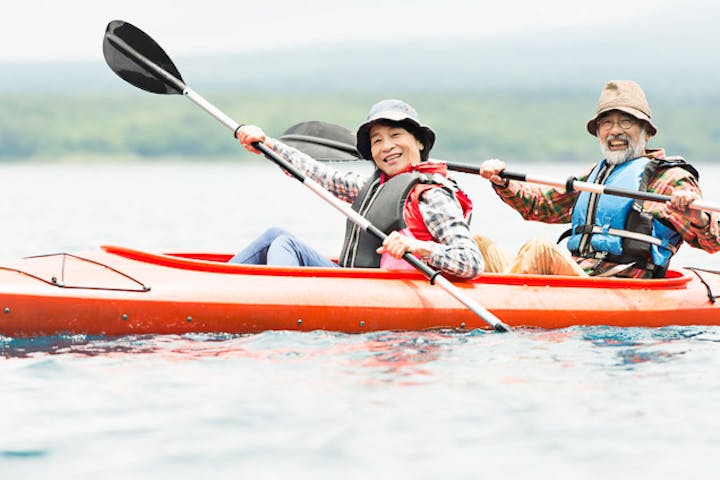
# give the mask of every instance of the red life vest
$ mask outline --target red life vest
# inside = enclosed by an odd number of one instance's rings
[[[421,240],[434,240],[424,222],[419,206],[419,200],[421,195],[427,191],[436,188],[450,188],[456,199],[460,205],[466,222],[469,222],[473,206],[471,199],[453,182],[447,178],[447,167],[445,163],[435,162],[423,162],[414,166],[410,171],[433,175],[438,174],[444,177],[444,183],[429,184],[427,183],[420,183],[416,184],[409,194],[406,201],[404,211],[404,218],[412,237]]]
[[[353,203],[353,208],[365,217],[378,228],[388,234],[394,230],[408,236],[422,240],[434,240],[426,226],[419,208],[419,199],[422,194],[433,188],[444,188],[453,194],[460,205],[465,219],[469,220],[472,209],[472,203],[468,196],[451,180],[447,178],[447,166],[442,162],[423,162],[409,168],[406,172],[390,177],[379,171],[367,182]],[[339,261],[342,266],[351,267],[378,267],[398,269],[413,268],[403,260],[384,255],[380,257],[375,251],[382,243],[370,234],[361,230],[352,223],[348,222],[345,239]]]

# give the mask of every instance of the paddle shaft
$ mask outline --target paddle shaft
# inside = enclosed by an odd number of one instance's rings
[[[532,176],[520,173],[504,171],[499,174],[502,178],[563,188],[567,190],[576,190],[599,194],[604,194],[657,202],[669,202],[671,198],[670,196],[658,194],[650,192],[642,192],[634,190],[619,188],[581,181],[571,177],[565,181],[539,176]],[[720,206],[704,200],[700,199],[694,201],[688,205],[688,208],[703,211],[709,211],[720,212]]]
[[[658,202],[670,202],[670,196],[613,187],[579,181],[572,177],[567,180],[559,180],[538,176],[530,176],[516,172],[502,171],[499,176],[507,179],[540,184],[562,188],[568,191],[572,190],[585,191],[600,194],[605,194]],[[288,136],[312,144],[334,148],[338,150],[358,155],[357,151],[353,145],[331,139],[318,136],[300,135]],[[445,160],[431,159],[435,161],[441,161],[446,164],[449,170],[473,174],[480,174],[480,166],[443,161]],[[720,205],[702,200],[697,200],[691,203],[688,207],[696,210],[720,212]],[[363,159],[358,156],[358,161]]]
[[[576,190],[599,194],[604,194],[657,202],[669,202],[671,197],[650,192],[642,192],[634,190],[619,188],[592,183],[580,181],[572,177],[566,180],[561,180],[549,178],[541,176],[533,176],[505,170],[500,173],[499,176],[506,179],[538,184],[562,188],[566,190]],[[700,199],[694,201],[688,205],[688,208],[704,211],[720,212],[720,205]],[[448,169],[464,173],[479,174],[480,170],[478,166],[449,162],[446,162]]]

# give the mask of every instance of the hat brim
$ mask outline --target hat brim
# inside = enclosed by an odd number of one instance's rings
[[[597,121],[600,116],[610,111],[617,110],[631,115],[637,119],[645,122],[648,127],[647,133],[653,136],[657,133],[657,129],[648,116],[639,110],[630,107],[614,106],[598,111],[595,116],[588,121],[586,127],[589,133],[594,136],[597,136]]]

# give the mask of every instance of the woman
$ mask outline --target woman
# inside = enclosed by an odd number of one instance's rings
[[[367,119],[357,130],[356,146],[363,158],[372,159],[377,167],[370,179],[353,172],[341,173],[293,148],[267,136],[257,126],[242,126],[235,135],[250,152],[259,153],[251,144],[263,142],[337,197],[353,204],[353,208],[381,230],[390,233],[383,243],[349,221],[338,265],[285,231],[275,228],[269,230],[229,261],[234,263],[296,266],[351,267],[375,267],[399,269],[412,269],[401,257],[408,251],[441,271],[462,278],[474,278],[483,271],[483,261],[468,227],[473,202],[447,176],[445,163],[427,161],[435,140],[435,132],[421,123],[415,110],[408,104],[399,100],[384,100],[372,106]]]

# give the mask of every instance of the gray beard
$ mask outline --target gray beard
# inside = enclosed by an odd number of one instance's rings
[[[601,149],[607,163],[613,165],[618,165],[634,158],[642,156],[645,152],[647,143],[645,139],[645,129],[643,128],[640,133],[637,143],[633,144],[630,140],[630,137],[625,133],[612,137],[608,137],[605,143],[600,143]],[[624,151],[611,151],[606,143],[614,138],[622,138],[627,140],[628,146]]]

